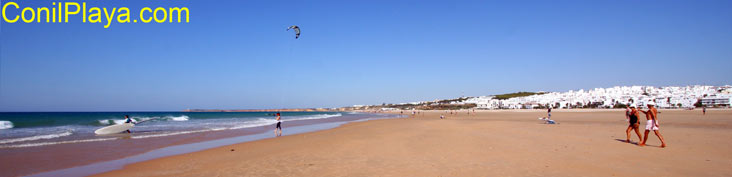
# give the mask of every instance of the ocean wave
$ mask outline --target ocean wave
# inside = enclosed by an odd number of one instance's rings
[[[144,135],[134,136],[130,137],[133,139],[139,139],[156,137],[160,137],[176,135],[184,134],[197,133],[201,132],[214,131],[213,129],[206,129],[204,130],[185,131],[167,133],[157,134]]]
[[[181,115],[183,116],[168,116],[164,117],[165,119],[175,121],[188,121],[189,119],[189,117],[185,115]]]
[[[321,119],[336,117],[342,116],[341,112],[336,114],[321,114],[311,115],[303,117],[296,118],[283,120],[284,121],[304,120]]]
[[[241,123],[244,125],[240,125],[229,128],[227,129],[238,129],[255,127],[262,126],[271,125],[276,123],[278,122],[274,119],[270,119],[260,118],[259,119],[252,121],[248,121]]]
[[[32,147],[52,145],[77,143],[92,142],[102,141],[115,140],[120,138],[97,138],[95,139],[86,139],[74,140],[62,141],[46,142],[32,143],[9,145],[0,145],[0,148],[17,148]],[[65,132],[65,133],[49,135],[44,135],[24,138],[12,139],[4,140],[0,141],[0,144],[14,143],[17,142],[39,140],[44,139],[48,139],[60,137],[67,136],[71,135],[71,132]],[[210,131],[214,131],[223,130],[225,129],[204,129],[206,130],[183,131],[167,133],[132,136],[129,138],[136,139],[141,139],[148,138],[169,136],[185,134],[205,132]]]
[[[123,119],[105,119],[103,120],[98,120],[98,123],[101,125],[112,125],[121,124],[125,122],[125,120]]]
[[[11,143],[27,141],[33,141],[37,140],[52,139],[67,136],[71,135],[73,133],[68,131],[66,132],[54,134],[40,135],[28,137],[18,138],[10,139],[0,140],[0,144],[4,144]]]
[[[210,130],[215,131],[226,130],[227,128],[220,127],[218,128],[213,128]]]
[[[44,146],[48,145],[65,144],[73,143],[92,142],[101,141],[114,140],[119,138],[99,138],[97,139],[87,139],[79,140],[61,141],[51,142],[31,143],[26,144],[10,145],[6,145],[0,146],[0,148],[18,148],[29,147]]]
[[[178,135],[196,133],[216,131],[231,130],[256,127],[271,125],[278,123],[275,119],[269,117],[267,118],[258,118],[253,120],[249,120],[241,122],[233,122],[222,124],[218,126],[205,129],[181,131],[176,131],[158,132],[150,134],[132,135],[131,139],[140,139]],[[28,141],[52,139],[72,135],[70,131],[61,133],[28,137],[12,139],[0,140],[0,148],[17,148],[43,146],[51,145],[77,143],[104,141],[119,139],[120,138],[100,138],[60,141],[42,142],[19,144]],[[145,117],[133,117],[134,120],[141,121],[189,121],[190,117],[184,115],[180,116],[167,116]],[[326,114],[304,115],[287,117],[281,121],[309,120],[316,119],[321,119],[337,117],[343,115],[340,113],[336,113],[334,114]],[[103,120],[98,120],[98,124],[107,125],[120,124],[124,123],[124,119],[105,119]],[[170,125],[158,125],[152,124],[152,126],[161,126],[166,127]]]
[[[191,118],[185,115],[181,115],[183,116],[166,116],[158,117],[160,116],[148,117],[130,117],[132,118],[134,122],[155,121],[187,121]],[[106,119],[102,120],[98,120],[99,125],[112,125],[121,124],[125,122],[127,120],[123,119]]]
[[[195,133],[212,131],[231,130],[246,128],[256,127],[270,125],[277,123],[276,119],[259,118],[255,120],[236,123],[241,125],[239,125],[228,128],[220,128],[222,127],[201,130],[183,131],[158,134],[143,135],[131,137],[134,139],[139,139],[157,137],[171,136],[175,135]],[[338,113],[336,114],[322,114],[312,115],[290,119],[285,119],[281,121],[305,120],[320,119],[342,116],[342,114]],[[179,117],[168,117],[168,119],[176,121],[187,121],[189,117],[185,116],[181,116]]]
[[[14,127],[13,123],[10,121],[0,120],[0,129],[10,129]]]

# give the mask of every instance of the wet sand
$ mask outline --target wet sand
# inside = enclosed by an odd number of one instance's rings
[[[176,145],[187,144],[206,141],[255,134],[272,131],[273,126],[256,127],[234,130],[215,131],[168,136],[142,139],[131,139],[125,134],[113,136],[124,138],[120,140],[54,145],[23,148],[12,148],[0,149],[0,176],[14,176],[27,175],[85,165],[100,162],[114,160],[148,152],[152,150]],[[291,121],[283,123],[285,127],[319,124],[331,122],[336,122],[351,121],[361,119],[361,117],[356,118],[339,118],[304,120]]]
[[[708,110],[706,117],[701,115],[701,110],[660,110],[660,129],[668,144],[667,148],[659,148],[660,142],[652,133],[645,148],[625,142],[627,123],[623,110],[554,110],[552,118],[561,124],[546,125],[536,119],[547,114],[543,111],[522,111],[480,111],[475,115],[467,115],[464,111],[455,116],[441,111],[429,111],[414,118],[380,120],[352,123],[333,129],[231,145],[192,153],[162,158],[129,165],[123,169],[102,174],[98,176],[732,176],[732,114],[732,110]],[[645,126],[645,117],[641,116],[641,127]],[[439,114],[445,114],[447,119],[439,120]],[[632,141],[637,142],[638,138],[633,134]]]

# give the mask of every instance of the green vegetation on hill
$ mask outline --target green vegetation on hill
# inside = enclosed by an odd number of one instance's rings
[[[472,97],[462,97],[460,98],[455,99],[441,100],[437,101],[437,103],[444,104],[448,104],[452,102],[462,102]]]
[[[540,95],[545,93],[526,92],[518,92],[516,93],[511,93],[499,95],[495,95],[495,99],[503,100],[516,97],[521,97],[535,95]]]
[[[461,103],[472,97],[460,97],[460,98],[423,102],[416,104],[390,104],[384,103],[380,105],[373,105],[363,109],[373,109],[390,108],[394,108],[404,110],[418,109],[421,110],[451,110],[468,109],[477,107],[477,105],[473,103]]]

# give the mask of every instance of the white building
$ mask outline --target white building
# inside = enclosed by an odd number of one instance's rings
[[[716,95],[708,97],[703,98],[701,99],[701,103],[705,106],[730,106],[730,102],[732,102],[732,96],[730,95],[725,95],[727,94],[723,95]]]
[[[536,95],[521,97],[517,97],[504,100],[500,100],[496,99],[492,96],[484,96],[467,99],[464,103],[472,103],[476,104],[478,109],[512,109],[533,108],[547,105],[558,108],[564,108],[581,107],[591,104],[606,108],[611,108],[618,104],[626,105],[635,103],[640,106],[644,106],[649,102],[655,102],[659,108],[686,108],[693,107],[696,102],[706,96],[715,95],[727,95],[726,97],[711,99],[706,99],[708,103],[718,105],[730,105],[729,94],[721,93],[730,90],[730,86],[715,87],[711,86],[662,87],[644,86],[617,86],[610,88],[597,88],[585,91],[583,88],[577,91],[571,90],[567,92],[550,92],[540,95]]]

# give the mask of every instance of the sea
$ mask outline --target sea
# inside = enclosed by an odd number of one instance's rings
[[[92,142],[112,141],[122,139],[140,139],[206,132],[241,129],[273,125],[277,122],[273,112],[5,112],[0,114],[0,149],[33,147]],[[355,117],[366,118],[384,118],[397,117],[392,115],[383,115],[352,112],[282,112],[283,125],[290,121],[326,119],[351,119]],[[93,131],[106,126],[124,123],[124,115],[128,115],[135,121],[140,123],[130,130],[134,133],[123,136],[109,135],[105,136],[95,135]]]

